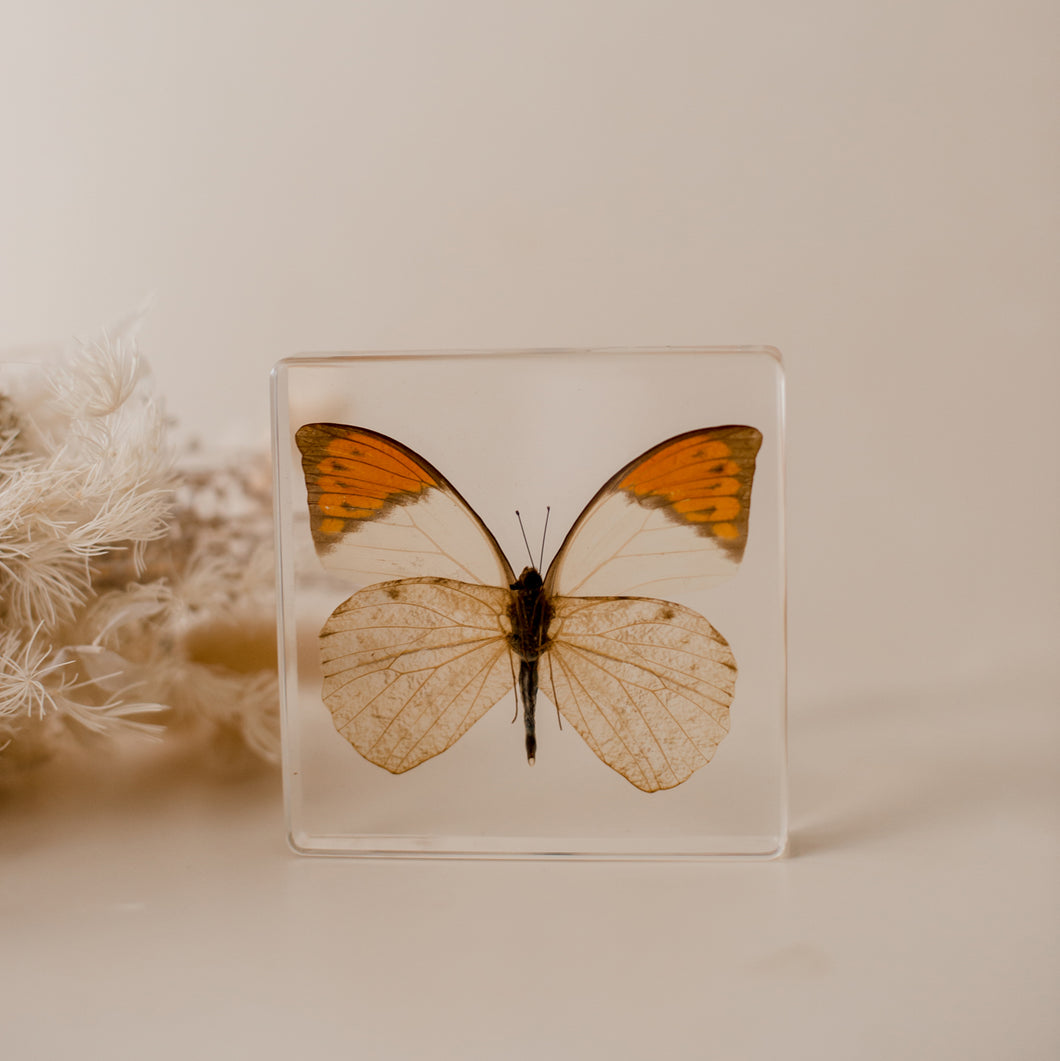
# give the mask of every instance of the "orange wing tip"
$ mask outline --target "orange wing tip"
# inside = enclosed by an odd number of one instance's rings
[[[373,493],[350,489],[344,489],[341,484],[321,481],[318,485],[322,492],[318,499],[318,504],[323,508],[327,506],[341,506],[371,509],[380,509],[389,497],[394,495],[389,493],[383,494]]]
[[[346,520],[341,518],[331,517],[322,518],[316,528],[319,533],[327,535],[336,535],[342,532],[346,524]]]
[[[347,458],[330,457],[324,459],[316,470],[321,481],[341,482],[357,488],[381,489],[389,493],[403,492],[416,493],[435,484],[428,476],[413,476],[400,469]]]
[[[695,462],[715,460],[722,462],[721,469],[727,466],[725,459],[733,455],[733,450],[727,442],[717,439],[702,441],[693,438],[684,440],[665,447],[660,451],[637,465],[620,485],[634,484],[653,478],[662,478]],[[718,473],[713,469],[709,469],[713,473]]]
[[[712,474],[705,474],[695,467],[680,474],[674,472],[648,478],[636,478],[632,473],[619,484],[619,488],[643,496],[654,493],[671,497],[734,493],[739,491],[740,483],[736,477],[740,469],[728,462],[714,466],[718,469],[726,469],[725,475],[711,469]]]
[[[330,545],[338,536],[356,529],[358,524],[377,519],[392,506],[421,498],[430,488],[440,488],[443,481],[397,443],[361,429],[331,424],[308,424],[299,429],[296,436],[302,455],[314,532],[320,545]]]
[[[328,517],[344,519],[371,519],[377,516],[384,502],[374,499],[359,497],[353,498],[341,495],[325,495],[319,498],[317,507],[324,518]]]
[[[731,456],[732,450],[727,442],[715,440],[706,443],[703,448],[702,454],[706,459],[721,458]]]
[[[622,489],[642,495],[647,493],[682,492],[689,486],[722,477],[738,476],[742,470],[739,460],[730,460],[734,455],[734,450],[727,441],[717,439],[687,438],[666,447],[634,466],[617,486]],[[716,461],[713,466],[703,467],[705,462]]]
[[[741,511],[741,506],[738,498],[728,497],[722,497],[706,501],[680,502],[670,507],[684,519],[691,522],[716,522],[721,521],[728,522],[737,518]]]
[[[719,538],[731,541],[737,540],[741,537],[741,533],[735,525],[729,522],[722,522],[716,524],[713,528],[714,535]]]
[[[677,511],[694,510],[698,508],[704,508],[727,501],[741,492],[741,484],[735,479],[719,480],[716,486],[701,485],[694,489],[686,490],[672,490],[660,495],[668,499]]]
[[[430,474],[419,464],[410,459],[405,453],[380,439],[353,434],[347,437],[332,437],[326,445],[326,454],[341,466],[341,462],[354,462],[359,469],[367,468],[387,476],[388,474],[399,480],[407,480],[429,486],[438,485]]]

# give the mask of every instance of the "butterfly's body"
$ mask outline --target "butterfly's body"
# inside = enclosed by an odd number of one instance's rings
[[[508,643],[514,656],[519,659],[518,687],[524,715],[526,753],[529,764],[533,764],[536,754],[536,738],[535,715],[539,661],[549,646],[548,630],[552,620],[553,611],[540,574],[534,567],[526,567],[511,587],[511,601],[508,613],[512,628]]]
[[[746,544],[751,486],[761,434],[753,427],[729,426],[690,431],[659,444],[624,467],[597,492],[570,530],[544,576],[529,566],[517,578],[491,532],[440,472],[403,444],[367,429],[334,424],[307,424],[299,430],[314,541],[324,566],[350,575],[366,585],[336,609],[321,631],[322,694],[338,729],[369,761],[399,774],[446,750],[515,685],[523,708],[527,759],[536,757],[535,707],[541,667],[547,672],[546,694],[598,757],[645,792],[672,788],[707,762],[728,730],[729,706],[735,691],[736,664],[727,642],[701,614],[658,595],[669,586],[707,586],[736,572]]]

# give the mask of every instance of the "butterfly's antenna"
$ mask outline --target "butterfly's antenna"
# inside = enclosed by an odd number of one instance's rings
[[[540,554],[538,567],[539,571],[543,569],[543,557],[548,523],[550,512],[550,506],[546,506],[546,517],[542,534]]]
[[[526,546],[531,565],[533,567],[533,561],[532,552],[528,543],[520,512],[516,509],[516,514],[525,545]]]

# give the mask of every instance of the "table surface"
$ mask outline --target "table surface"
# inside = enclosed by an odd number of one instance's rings
[[[1009,686],[924,689],[923,696],[794,708],[791,721],[792,831],[790,854],[774,862],[651,863],[384,861],[298,857],[285,847],[279,774],[272,768],[233,770],[214,760],[207,748],[167,743],[72,752],[6,783],[0,819],[0,844],[5,868],[0,909],[7,975],[2,999],[5,1054],[16,1058],[246,1056],[462,1057],[1045,1058],[1060,1047],[1058,776],[1055,764],[1060,735],[1050,679]]]

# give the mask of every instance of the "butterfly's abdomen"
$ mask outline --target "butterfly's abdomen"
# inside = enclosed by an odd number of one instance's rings
[[[515,583],[510,586],[511,594],[509,613],[511,632],[508,636],[509,646],[520,662],[518,684],[520,699],[523,704],[527,759],[532,765],[536,754],[535,710],[538,683],[538,660],[548,646],[548,630],[552,617],[552,608],[539,573],[535,568],[526,568]]]

